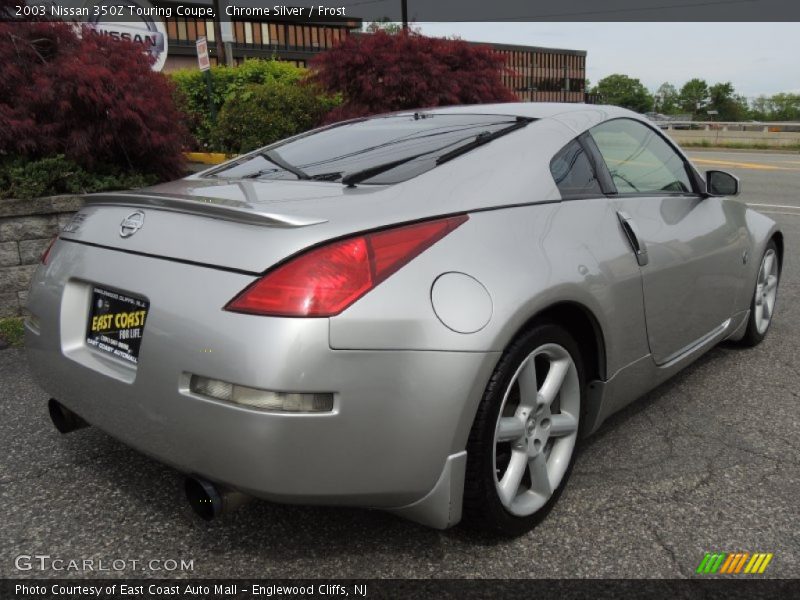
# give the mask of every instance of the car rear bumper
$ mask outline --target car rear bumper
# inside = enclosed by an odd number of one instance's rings
[[[224,312],[220,308],[253,279],[248,276],[60,241],[48,267],[38,270],[31,288],[26,342],[31,370],[45,391],[92,424],[125,443],[184,472],[203,477],[253,495],[277,501],[396,508],[415,503],[429,493],[440,480],[449,457],[464,450],[474,412],[497,357],[496,353],[330,349],[328,319],[279,319]],[[151,302],[137,367],[130,367],[87,346],[84,339],[92,283],[145,297]],[[302,414],[263,412],[192,394],[187,387],[190,373],[271,391],[334,393],[334,409],[328,413]]]

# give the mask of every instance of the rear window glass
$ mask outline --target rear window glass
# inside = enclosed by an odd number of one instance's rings
[[[311,132],[298,138],[269,146],[209,173],[207,175],[221,178],[308,179],[323,181],[339,181],[342,177],[398,161],[410,160],[363,180],[371,184],[391,184],[407,180],[435,167],[439,158],[475,140],[501,131],[518,123],[517,116],[476,114],[409,113],[398,115],[382,116],[344,123]]]

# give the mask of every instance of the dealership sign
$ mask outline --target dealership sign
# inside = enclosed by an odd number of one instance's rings
[[[129,41],[141,45],[154,59],[152,69],[159,72],[165,64],[168,48],[166,24],[157,15],[157,10],[146,0],[89,0],[85,6],[92,7],[91,16],[86,24],[94,34],[107,36],[116,39]],[[115,21],[114,19],[124,15],[126,21]]]

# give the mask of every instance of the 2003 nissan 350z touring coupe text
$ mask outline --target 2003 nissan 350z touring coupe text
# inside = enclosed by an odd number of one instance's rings
[[[43,256],[29,293],[26,343],[32,372],[49,396],[52,420],[62,432],[90,424],[187,474],[186,492],[198,513],[209,519],[253,496],[279,502],[357,506],[387,510],[433,527],[447,528],[464,518],[503,535],[528,531],[554,505],[569,476],[578,439],[595,431],[608,416],[677,372],[724,339],[754,346],[766,336],[774,312],[783,254],[783,238],[775,223],[737,200],[739,180],[719,170],[699,174],[679,149],[641,116],[616,107],[532,103],[453,107],[395,113],[348,121],[298,135],[181,180],[134,191],[91,195]]]

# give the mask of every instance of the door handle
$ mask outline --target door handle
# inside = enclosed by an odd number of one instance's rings
[[[634,220],[624,211],[617,211],[617,215],[623,230],[629,243],[633,250],[638,264],[641,266],[647,265],[649,261],[646,245],[640,236],[638,228]]]

